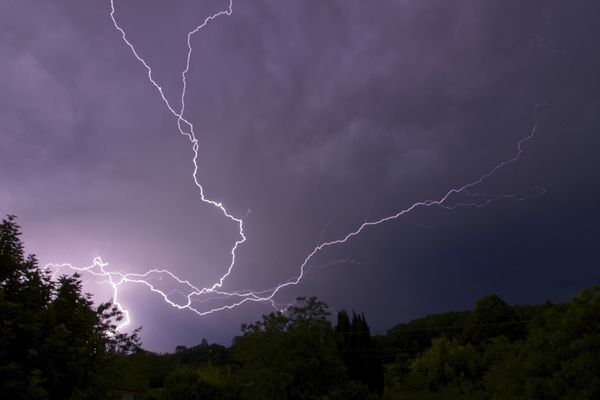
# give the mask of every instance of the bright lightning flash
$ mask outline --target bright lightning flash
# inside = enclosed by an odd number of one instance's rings
[[[236,260],[236,251],[246,240],[242,219],[231,214],[222,203],[206,197],[204,189],[197,178],[198,166],[197,162],[199,145],[192,123],[184,117],[187,82],[186,78],[189,71],[192,53],[191,37],[219,16],[230,16],[233,11],[233,0],[229,0],[227,8],[208,17],[199,25],[187,34],[187,53],[185,69],[181,72],[182,87],[179,110],[176,110],[166,97],[160,84],[154,79],[151,67],[128,39],[125,31],[119,24],[115,15],[115,0],[110,0],[110,17],[114,26],[134,56],[146,69],[149,82],[155,87],[166,107],[176,119],[179,132],[191,141],[193,152],[193,180],[199,190],[201,200],[211,206],[216,208],[228,219],[237,224],[239,237],[231,247],[231,262],[223,275],[210,286],[200,288],[165,269],[152,269],[142,274],[107,271],[108,264],[99,257],[94,258],[92,265],[85,267],[77,267],[70,264],[49,264],[45,267],[55,272],[53,276],[65,269],[88,273],[111,286],[113,291],[113,303],[124,313],[124,318],[118,329],[122,328],[130,323],[129,313],[119,302],[119,290],[124,283],[142,284],[162,297],[166,303],[177,309],[187,309],[201,316],[237,307],[247,302],[267,302],[277,309],[274,298],[277,293],[286,287],[299,284],[310,266],[309,262],[316,254],[329,247],[345,243],[367,228],[398,219],[418,208],[435,206],[450,210],[460,207],[483,207],[504,199],[514,200],[518,201],[543,195],[546,190],[539,188],[534,188],[527,191],[514,194],[501,194],[489,195],[471,191],[476,187],[495,174],[498,170],[518,161],[523,151],[523,145],[534,138],[538,125],[536,121],[528,136],[518,141],[514,156],[495,165],[485,173],[469,183],[450,189],[438,199],[419,201],[392,215],[376,220],[364,222],[354,230],[335,240],[321,242],[309,252],[300,266],[298,275],[274,287],[259,291],[250,290],[230,291],[222,291],[224,280],[232,273]],[[218,306],[206,306],[209,302],[227,300],[229,304]],[[339,260],[332,263],[351,262],[353,260]],[[456,200],[460,196],[469,200]],[[164,286],[172,287],[168,292]]]

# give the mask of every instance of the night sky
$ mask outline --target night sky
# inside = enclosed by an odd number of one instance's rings
[[[281,290],[274,299],[280,306],[300,295],[316,295],[335,311],[344,308],[364,313],[374,333],[382,333],[397,323],[431,313],[469,308],[483,295],[496,293],[512,304],[567,300],[584,287],[600,282],[600,111],[600,3],[595,0],[493,0],[301,1],[234,1],[232,15],[218,17],[192,37],[193,52],[187,82],[185,118],[193,123],[199,143],[197,176],[209,198],[222,202],[233,215],[243,218],[247,241],[238,249],[235,269],[225,281],[223,290],[265,290],[298,275],[301,263],[319,242],[340,239],[366,221],[379,219],[477,179],[495,165],[515,156],[518,140],[528,136],[537,122],[535,137],[523,144],[521,157],[472,190],[490,195],[516,194],[525,200],[504,199],[485,207],[421,207],[393,221],[369,228],[343,244],[326,248],[309,261],[307,273],[299,285]],[[38,256],[41,265],[52,262],[86,266],[100,255],[112,272],[139,273],[162,267],[200,287],[210,286],[228,269],[233,243],[239,239],[237,225],[202,200],[193,182],[192,143],[178,132],[177,123],[110,19],[110,1],[39,1],[0,0],[0,213],[18,215],[27,249]],[[227,9],[227,1],[115,0],[115,17],[141,56],[149,63],[168,100],[179,107],[187,51],[186,34],[215,12]],[[162,351],[207,340],[228,344],[243,322],[251,322],[274,309],[269,303],[252,303],[207,316],[176,310],[141,284],[120,285],[120,301],[131,312],[131,327],[143,326],[144,348]],[[100,300],[108,300],[111,288],[83,274],[85,285]],[[466,200],[456,196],[449,205]]]

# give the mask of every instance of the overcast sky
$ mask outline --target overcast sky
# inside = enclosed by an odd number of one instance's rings
[[[483,208],[418,208],[396,220],[367,229],[344,244],[325,249],[310,260],[308,272],[299,285],[280,291],[274,300],[284,304],[299,295],[316,295],[333,308],[363,311],[374,332],[383,332],[398,322],[436,312],[469,308],[481,296],[495,292],[512,304],[567,300],[585,286],[599,282],[600,196],[600,46],[600,3],[594,0],[460,1],[431,0],[361,1],[234,1],[232,16],[220,16],[192,37],[193,52],[187,82],[185,117],[194,124],[199,143],[198,176],[207,197],[222,202],[233,215],[243,218],[247,241],[238,249],[236,266],[224,285],[224,290],[264,290],[298,275],[300,264],[318,243],[343,237],[364,222],[390,216],[418,201],[440,198],[450,189],[477,179],[495,165],[516,155],[516,144],[537,126],[535,137],[524,144],[520,161],[505,167],[472,191],[490,194],[546,194],[522,200],[502,200]],[[216,209],[203,203],[193,181],[192,146],[177,130],[177,122],[112,23],[109,1],[0,1],[0,213],[18,215],[28,251],[37,254],[41,264],[61,261],[84,267],[101,255],[111,271],[140,274],[152,268],[165,268],[200,287],[210,286],[226,271],[239,228]],[[141,56],[148,62],[168,101],[179,107],[187,51],[186,34],[211,14],[227,8],[227,1],[115,0],[115,17]],[[143,285],[125,284],[119,287],[122,304],[131,312],[132,326],[141,326],[145,348],[167,351],[202,340],[228,343],[242,324],[273,310],[270,304],[251,304],[205,317],[174,309]],[[107,300],[111,289],[83,276],[98,299]]]

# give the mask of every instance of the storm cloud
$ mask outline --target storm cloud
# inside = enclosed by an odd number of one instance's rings
[[[210,198],[223,202],[234,215],[243,217],[248,241],[240,248],[234,273],[225,281],[226,290],[265,289],[297,275],[300,263],[319,241],[340,238],[366,220],[377,219],[476,179],[498,162],[513,157],[518,140],[528,135],[537,120],[536,138],[526,143],[520,161],[502,170],[478,189],[487,193],[517,193],[543,187],[546,195],[522,201],[503,200],[485,208],[419,209],[395,221],[372,228],[343,245],[328,248],[312,260],[303,283],[280,293],[276,300],[286,303],[298,295],[316,295],[334,308],[362,310],[376,332],[425,313],[470,307],[478,297],[495,291],[511,303],[564,301],[583,287],[599,281],[597,242],[599,237],[600,105],[599,4],[594,1],[379,1],[258,1],[233,3],[233,14],[215,20],[193,37],[185,116],[194,124],[199,141],[198,176]],[[192,150],[189,140],[177,132],[177,123],[110,21],[110,1],[2,1],[0,15],[0,212],[18,215],[28,250],[37,254],[42,264],[53,261],[87,265],[100,254],[112,269],[141,273],[151,268],[167,268],[200,286],[211,284],[226,270],[237,226],[201,201],[192,176]],[[188,32],[204,19],[227,6],[227,1],[163,1],[115,0],[117,19],[142,56],[149,62],[170,103],[179,104]],[[178,344],[195,344],[202,338],[227,343],[242,323],[272,310],[268,304],[253,304],[207,317],[173,309],[142,286],[122,286],[122,302],[132,313],[132,326],[142,325],[145,347],[170,351]]]

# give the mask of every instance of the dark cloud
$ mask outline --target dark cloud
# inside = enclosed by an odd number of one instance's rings
[[[217,19],[192,38],[193,52],[186,99],[186,117],[195,124],[200,144],[198,176],[210,197],[224,202],[235,215],[245,216],[248,241],[239,252],[239,263],[226,285],[228,289],[263,289],[296,275],[304,257],[320,239],[337,238],[367,219],[384,217],[419,200],[439,197],[451,187],[472,181],[498,161],[512,157],[518,140],[528,135],[537,119],[537,137],[526,144],[523,159],[500,172],[480,188],[490,193],[516,193],[539,185],[547,189],[546,196],[519,202],[503,201],[484,209],[421,209],[396,221],[368,230],[350,242],[317,255],[302,285],[282,292],[277,300],[288,301],[298,294],[317,294],[336,308],[362,309],[378,332],[396,322],[430,312],[467,307],[479,296],[495,291],[512,302],[563,301],[582,287],[599,281],[595,241],[599,236],[598,137],[600,96],[597,16],[600,8],[594,1],[516,1],[490,2],[428,0],[372,3],[354,1],[304,2],[263,1],[234,3],[234,15]],[[213,282],[227,267],[230,246],[236,239],[236,226],[202,203],[193,184],[190,141],[177,133],[176,122],[110,22],[108,1],[82,4],[67,0],[56,2],[4,2],[0,18],[0,211],[19,215],[29,250],[38,254],[42,262],[64,261],[86,266],[94,255],[103,255],[113,268],[137,272],[164,266],[202,286]],[[140,53],[152,66],[171,103],[178,104],[188,31],[227,2],[116,1],[117,18]],[[198,342],[201,336],[227,342],[241,323],[270,310],[266,305],[250,305],[202,319],[189,312],[176,312],[141,286],[123,286],[123,302],[132,310],[135,325],[144,324],[144,342],[153,349],[170,350],[177,344]],[[326,266],[344,258],[352,261]]]

